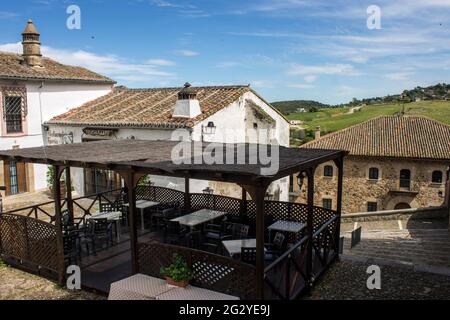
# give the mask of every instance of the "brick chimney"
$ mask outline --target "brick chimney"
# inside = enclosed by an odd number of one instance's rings
[[[201,114],[201,110],[196,91],[192,87],[190,83],[186,83],[183,88],[178,94],[178,99],[174,107],[173,113],[172,117],[193,118]]]
[[[23,39],[22,43],[23,47],[23,53],[22,55],[26,64],[31,67],[42,66],[42,57],[41,50],[40,35],[33,23],[31,19],[29,19],[26,27],[22,35]]]
[[[316,126],[315,133],[315,138],[316,140],[320,138],[321,136],[321,128],[320,126]]]

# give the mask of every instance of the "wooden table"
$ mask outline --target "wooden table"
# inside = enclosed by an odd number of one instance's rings
[[[188,286],[187,288],[181,288],[173,286],[167,284],[165,280],[141,274],[136,274],[134,276],[112,283],[110,289],[108,300],[239,300],[239,298],[232,296],[209,290],[192,286]]]
[[[121,224],[122,212],[115,211],[111,211],[109,212],[101,212],[93,215],[87,218],[89,220],[98,220],[105,219],[108,221],[115,222],[116,224],[116,234],[118,243],[120,242],[121,230]]]
[[[187,215],[172,219],[171,221],[175,221],[178,222],[183,225],[190,227],[191,229],[197,226],[216,219],[224,216],[228,214],[225,212],[218,211],[207,209],[203,209],[198,211],[197,211]]]
[[[141,217],[141,230],[144,231],[145,231],[144,220],[144,213],[145,209],[161,204],[158,202],[151,201],[140,199],[142,200],[137,200],[135,206],[138,209],[140,209]],[[129,205],[130,204],[126,203],[123,205],[128,207]]]

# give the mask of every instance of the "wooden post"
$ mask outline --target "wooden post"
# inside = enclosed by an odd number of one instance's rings
[[[55,206],[55,220],[56,242],[58,274],[58,283],[63,286],[65,275],[65,268],[64,249],[62,224],[61,201],[61,192],[60,179],[62,171],[60,166],[53,166],[55,174],[53,184],[53,194]]]
[[[129,219],[130,245],[131,252],[132,274],[135,274],[139,272],[138,263],[138,238],[136,220],[136,207],[135,209],[136,201],[136,193],[135,188],[136,180],[134,172],[128,171],[121,175],[124,179],[126,187],[128,191],[128,201],[129,205],[128,207],[129,211],[128,215]]]
[[[189,178],[185,178],[185,189],[184,202],[184,206],[186,211],[190,211],[191,207],[190,190],[190,180]]]
[[[70,167],[66,167],[65,170],[66,191],[66,201],[70,219],[73,224],[74,221],[74,209],[72,195],[71,173]]]
[[[243,216],[246,214],[247,210],[247,192],[243,187],[242,189],[242,193],[240,211],[240,215]]]
[[[337,213],[335,240],[334,238],[335,244],[335,248],[336,252],[335,253],[337,258],[339,257],[340,245],[340,228],[341,224],[342,204],[343,187],[344,165],[344,160],[342,156],[339,160],[335,161],[336,164],[338,168],[338,177],[337,200],[337,206],[336,215]]]
[[[265,220],[265,203],[264,199],[268,186],[269,185],[261,185],[254,186],[241,186],[249,192],[256,206],[256,288],[256,299],[260,300],[264,300],[265,277],[265,273],[264,271],[265,267],[264,263],[265,259],[265,252],[264,248],[265,240],[265,228],[264,224]]]
[[[315,168],[309,168],[307,171],[308,182],[307,203],[307,210],[308,214],[307,219],[307,228],[308,240],[307,245],[306,268],[306,278],[307,286],[311,288],[313,280],[312,278],[313,268],[313,238],[314,228],[313,224],[314,210],[314,180]]]

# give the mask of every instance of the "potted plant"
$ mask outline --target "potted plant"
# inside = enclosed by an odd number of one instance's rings
[[[174,256],[173,263],[167,267],[163,267],[160,271],[161,275],[165,278],[168,284],[184,288],[188,286],[190,280],[194,279],[194,274],[182,256],[175,254]]]
[[[50,196],[53,196],[53,185],[56,174],[55,170],[53,166],[49,166],[47,172],[47,181],[48,191]],[[66,191],[67,193],[65,181],[62,177],[60,185],[61,193],[61,197],[65,197]]]

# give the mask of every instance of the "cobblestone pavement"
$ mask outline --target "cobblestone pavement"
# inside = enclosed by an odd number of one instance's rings
[[[361,242],[352,248],[350,246],[351,240],[351,228],[341,233],[345,237],[344,246],[344,254],[354,256],[395,262],[404,264],[406,266],[413,267],[417,270],[425,270],[442,274],[450,275],[450,233],[448,229],[416,228],[389,228],[385,225],[378,225],[379,229],[375,230],[371,230],[372,224],[364,223],[357,225],[362,227]],[[432,221],[429,226],[435,227],[439,227],[439,221]]]
[[[366,284],[367,280],[370,275],[366,273],[367,268],[370,264],[354,261],[343,260],[334,264],[319,280],[312,290],[310,295],[305,296],[304,299],[319,300],[411,300],[423,300],[427,299],[444,300],[450,300],[450,277],[427,273],[415,272],[408,269],[397,266],[380,266],[381,270],[381,290],[368,290]]]
[[[81,291],[71,291],[60,288],[55,283],[40,277],[15,269],[5,266],[0,260],[0,300],[100,300],[105,298],[94,294]]]

